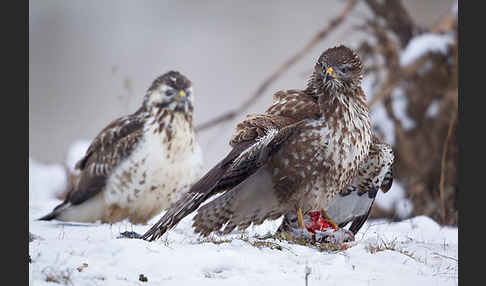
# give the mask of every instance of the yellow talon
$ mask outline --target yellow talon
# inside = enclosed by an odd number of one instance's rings
[[[303,218],[303,216],[301,208],[298,208],[297,212],[297,216],[299,225],[300,228],[305,229],[305,224]]]

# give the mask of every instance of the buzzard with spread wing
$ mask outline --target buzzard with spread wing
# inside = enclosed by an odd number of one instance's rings
[[[268,219],[275,219],[291,211],[300,214],[327,207],[350,184],[357,173],[360,165],[369,152],[372,140],[370,120],[365,95],[360,86],[363,74],[363,67],[359,55],[343,45],[325,50],[315,65],[315,69],[305,90],[290,90],[277,92],[274,96],[274,104],[263,114],[250,116],[245,120],[237,125],[236,132],[230,142],[233,150],[197,182],[191,188],[180,200],[170,207],[160,220],[141,237],[147,240],[153,240],[158,238],[193,211],[197,210],[193,225],[196,232],[206,236],[214,231],[231,232],[234,228],[244,229],[251,224],[259,224]],[[201,207],[201,204],[217,194],[221,195]]]

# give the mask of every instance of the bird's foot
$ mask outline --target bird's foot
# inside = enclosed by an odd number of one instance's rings
[[[300,227],[301,222],[298,222],[298,212],[297,215],[297,219],[294,221],[283,222],[283,223],[277,232],[282,238],[298,243],[306,245],[324,244],[329,245],[343,245],[343,243],[354,241],[354,234],[350,231],[339,227],[327,217],[323,217],[321,211],[310,211],[305,216],[305,222],[306,220],[305,228]]]
[[[283,233],[285,238],[290,241],[299,241],[307,243],[312,242],[314,242],[314,235],[305,229],[298,228],[285,232],[281,232]]]
[[[121,238],[138,239],[142,239],[142,235],[139,234],[139,233],[132,231],[126,231],[122,233],[116,238]]]
[[[351,242],[355,240],[354,234],[350,231],[345,229],[339,228],[337,229],[330,229],[323,231],[316,230],[315,232],[315,236],[314,237],[315,241],[322,243],[337,244],[343,244],[341,243]]]
[[[338,228],[333,222],[326,218],[321,216],[321,212],[319,211],[312,211],[308,213],[308,215],[311,221],[311,223],[306,225],[306,229],[310,232],[314,234],[315,234],[315,230],[316,231],[337,230]]]
[[[308,214],[311,220],[310,224],[306,225],[306,229],[312,234],[313,238],[316,242],[325,243],[331,243],[335,244],[353,241],[355,240],[354,235],[351,231],[344,229],[340,228],[333,222],[329,219],[321,216],[321,211],[313,211]]]

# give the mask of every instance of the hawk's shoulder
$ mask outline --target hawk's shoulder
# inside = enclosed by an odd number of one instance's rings
[[[230,141],[230,145],[233,147],[244,142],[253,141],[257,139],[257,138],[261,138],[268,134],[269,130],[279,130],[289,125],[299,121],[293,118],[269,114],[260,114],[258,115],[248,115],[246,119],[241,122],[237,124],[235,133]]]
[[[93,159],[97,158],[99,159],[104,157],[107,160],[106,155],[117,155],[119,154],[110,154],[110,151],[122,151],[124,154],[133,144],[131,143],[136,143],[143,133],[143,127],[144,121],[139,116],[131,115],[126,116],[114,120],[103,129],[93,140],[83,158],[77,162],[75,169],[83,170],[91,163],[93,163]]]
[[[291,89],[293,90],[281,90],[274,94],[273,99],[273,104],[264,114],[252,115],[248,115],[247,118],[236,126],[236,131],[229,144],[233,147],[243,142],[254,140],[263,137],[270,130],[274,129],[278,130],[302,120],[317,118],[320,116],[320,112],[319,107],[315,98],[301,90]]]
[[[321,114],[318,103],[317,102],[317,98],[309,94],[302,90],[290,89],[292,90],[281,90],[274,94],[273,99],[273,103],[271,107],[267,109],[267,114],[279,115],[280,116],[289,117],[297,120],[301,120],[307,118],[318,118]]]

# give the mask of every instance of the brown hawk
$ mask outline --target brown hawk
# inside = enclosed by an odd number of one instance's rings
[[[393,180],[392,171],[392,165],[394,161],[394,156],[393,151],[390,145],[382,142],[374,135],[373,141],[366,159],[361,162],[358,173],[347,187],[345,191],[340,192],[329,205],[325,211],[329,218],[340,227],[344,227],[351,221],[349,229],[354,236],[359,231],[368,218],[377,193],[381,189],[385,194],[391,188]],[[295,212],[290,212],[285,215],[281,225],[277,232],[291,232],[299,229],[297,216]],[[309,216],[305,216],[305,225],[308,226],[311,222]]]
[[[84,156],[76,165],[80,172],[79,178],[67,195],[64,201],[50,213],[39,220],[55,219],[64,221],[93,222],[99,220],[110,223],[126,219],[133,223],[144,223],[179,199],[202,174],[202,151],[197,142],[193,125],[193,98],[191,81],[177,71],[170,71],[154,80],[144,97],[142,105],[135,113],[114,120],[95,137]]]
[[[274,103],[264,114],[251,116],[237,125],[236,133],[231,140],[232,151],[205,175],[177,202],[164,215],[157,223],[142,236],[145,239],[154,240],[173,227],[183,218],[198,208],[193,224],[195,231],[205,236],[214,231],[222,230],[226,234],[237,228],[244,229],[251,224],[260,224],[267,219],[275,219],[291,211],[300,213],[327,207],[351,182],[358,170],[359,165],[369,152],[371,141],[371,127],[365,95],[360,85],[363,73],[362,63],[357,53],[343,45],[325,50],[315,65],[315,69],[305,90],[290,90],[277,92],[274,96]],[[199,208],[202,203],[216,194],[220,196]]]

